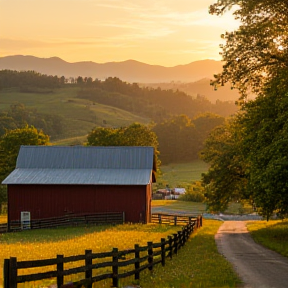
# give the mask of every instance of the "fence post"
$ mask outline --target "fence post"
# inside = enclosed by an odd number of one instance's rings
[[[179,231],[177,232],[178,236],[179,250],[183,245],[183,235],[182,231]]]
[[[177,233],[173,234],[174,236],[174,253],[177,254],[178,252],[177,253],[178,249],[178,234]]]
[[[184,246],[187,240],[187,224],[186,226],[182,228],[183,238],[183,244]]]
[[[169,255],[172,260],[173,248],[173,240],[172,236],[169,235],[168,237],[169,243]]]
[[[15,257],[10,257],[9,266],[9,288],[17,288],[17,258]]]
[[[87,266],[91,266],[92,264],[92,250],[85,250],[85,264],[86,268]],[[89,268],[89,269],[85,271],[85,279],[91,279],[92,277],[92,268]],[[89,283],[87,286],[87,288],[92,288],[92,281],[90,285]]]
[[[9,288],[9,259],[4,259],[3,277],[3,282],[4,288]]]
[[[147,242],[148,246],[148,263],[150,264],[148,268],[151,272],[153,268],[153,242]]]
[[[166,256],[165,245],[166,240],[165,238],[161,238],[161,260],[162,266],[165,266],[165,260]]]
[[[174,216],[174,224],[176,227],[177,223],[177,216]]]
[[[159,225],[160,224],[162,224],[162,218],[160,214],[158,214]]]
[[[139,280],[140,278],[140,273],[138,269],[140,268],[140,262],[139,257],[140,259],[140,254],[139,245],[137,244],[134,245],[135,253],[135,262],[134,266],[135,270],[135,274],[134,278],[135,280]]]
[[[113,248],[112,253],[112,274],[113,272],[112,280],[113,284],[112,282],[112,287],[118,287],[118,257],[119,259],[118,254],[118,248]]]
[[[202,227],[202,222],[203,218],[201,214],[200,216],[200,227]]]
[[[61,287],[62,284],[63,286],[64,278],[63,273],[64,269],[64,265],[63,260],[64,256],[62,255],[57,255],[57,287]]]

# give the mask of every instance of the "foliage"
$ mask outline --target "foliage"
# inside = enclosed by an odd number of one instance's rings
[[[223,116],[227,116],[225,111],[229,110],[234,112],[237,108],[233,103],[217,101],[213,104],[204,97],[193,98],[189,95],[179,90],[155,88],[141,87],[135,83],[131,84],[122,81],[118,78],[109,77],[104,81],[99,81],[97,79],[88,85],[81,86],[82,89],[78,91],[78,97],[102,104],[108,105],[136,113],[144,117],[148,117],[157,123],[162,122],[172,116],[184,114],[191,118],[195,117],[200,114],[208,112],[213,113],[218,113]]]
[[[47,145],[49,141],[49,137],[42,132],[32,126],[28,126],[28,125],[23,128],[16,129],[7,131],[0,139],[0,182],[2,182],[15,168],[17,158],[19,150],[21,145]],[[7,198],[6,194],[6,190],[2,185],[1,190],[0,199],[1,201],[5,201]]]
[[[186,193],[182,195],[180,195],[179,200],[184,201],[199,202],[203,202],[205,198],[204,195],[204,189],[200,182],[198,181],[195,182],[185,187],[186,189]]]
[[[210,211],[223,211],[227,209],[229,202],[248,198],[244,192],[247,184],[246,165],[242,151],[242,132],[241,128],[233,118],[226,121],[224,125],[215,128],[205,142],[205,146],[201,153],[201,157],[203,160],[211,165],[207,173],[202,174],[203,184],[205,188],[205,192],[206,202]]]
[[[231,197],[238,200],[249,199],[256,205],[259,213],[268,219],[275,213],[284,217],[288,211],[288,188],[287,181],[288,173],[287,146],[288,142],[287,129],[288,87],[287,83],[288,69],[288,25],[288,5],[286,1],[247,0],[241,1],[241,6],[237,0],[223,0],[210,6],[210,13],[219,15],[231,8],[235,8],[234,15],[241,21],[241,25],[237,31],[227,33],[222,37],[227,41],[223,48],[222,58],[225,62],[222,73],[216,76],[214,84],[224,84],[229,81],[233,82],[242,94],[242,112],[235,117],[231,125],[215,130],[206,143],[202,156],[204,160],[211,164],[209,172],[202,177],[206,186],[208,203],[212,209],[220,210],[228,206]],[[256,94],[256,98],[249,101],[245,98],[249,89]]]
[[[210,113],[204,113],[206,114],[201,114],[191,120],[187,115],[182,114],[172,117],[161,123],[155,125],[153,129],[157,135],[159,143],[159,149],[161,152],[160,156],[162,164],[188,162],[198,159],[198,152],[202,149],[204,141],[212,129],[224,122],[224,117]]]
[[[51,90],[42,90],[39,88],[57,88],[61,87],[64,83],[64,77],[52,76],[45,75],[34,71],[20,71],[4,70],[0,70],[0,89],[5,88],[18,87],[24,92],[29,92],[43,93],[51,92]]]
[[[277,75],[280,70],[287,70],[288,66],[288,5],[287,1],[279,0],[272,1],[262,0],[246,0],[242,1],[234,0],[221,0],[210,6],[210,14],[221,15],[233,7],[235,18],[240,20],[241,24],[238,30],[224,33],[222,36],[226,43],[222,48],[222,59],[224,62],[223,71],[217,75],[214,84],[218,84],[223,85],[229,81],[233,83],[236,88],[238,88],[242,95],[246,96],[247,90],[251,89],[254,93],[259,94],[265,85],[271,81]]]
[[[287,182],[288,174],[288,160],[287,156],[288,138],[288,125],[287,121],[288,113],[288,87],[284,88],[278,84],[279,79],[275,79],[266,90],[264,95],[259,95],[255,101],[250,102],[245,105],[246,113],[242,118],[240,123],[243,127],[245,136],[243,143],[243,151],[245,151],[246,157],[250,167],[249,172],[248,192],[256,205],[260,213],[268,218],[275,212],[283,216],[288,213],[288,186]]]
[[[26,125],[32,125],[36,128],[43,131],[51,137],[56,137],[63,132],[63,117],[59,115],[51,114],[45,114],[37,112],[37,109],[33,108],[27,108],[24,104],[20,103],[14,103],[10,105],[10,110],[0,112],[0,136],[4,135],[7,130],[12,130],[18,128],[22,128]]]
[[[152,146],[154,149],[154,154],[156,158],[156,161],[160,163],[158,159],[158,153],[159,155],[158,146],[158,142],[156,134],[152,131],[150,127],[138,123],[134,123],[127,127],[115,128],[96,128],[89,133],[87,137],[88,142],[87,143],[88,146]]]

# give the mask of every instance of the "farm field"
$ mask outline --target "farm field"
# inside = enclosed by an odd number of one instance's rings
[[[8,110],[11,104],[16,103],[23,103],[28,108],[36,108],[39,113],[54,114],[64,116],[64,132],[59,139],[71,138],[69,144],[79,144],[79,140],[82,141],[81,137],[86,135],[96,126],[115,127],[126,126],[135,122],[144,123],[148,123],[150,119],[143,118],[129,112],[117,108],[96,103],[88,100],[77,98],[77,92],[79,88],[75,87],[69,87],[67,88],[55,89],[53,93],[42,94],[28,93],[21,93],[16,90],[18,89],[4,89],[0,91],[0,110]],[[80,138],[75,141],[74,137],[80,137]],[[53,144],[53,139],[50,140]]]
[[[201,160],[197,160],[187,163],[177,163],[166,165],[161,165],[160,169],[162,174],[157,176],[157,182],[160,187],[161,185],[164,189],[168,183],[170,188],[177,187],[185,187],[193,182],[201,180],[201,174],[208,171],[209,165]]]
[[[147,245],[147,241],[160,242],[161,238],[166,238],[167,236],[177,232],[180,228],[176,226],[149,224],[147,225],[136,224],[124,224],[126,225],[108,226],[101,226],[75,227],[48,229],[34,230],[12,233],[8,233],[0,235],[0,243],[1,247],[0,254],[0,269],[2,272],[4,259],[11,257],[17,257],[17,261],[55,258],[57,254],[61,254],[65,256],[79,255],[83,255],[86,249],[92,249],[93,252],[110,252],[114,247],[120,250],[132,249],[136,243],[142,246]],[[47,281],[41,284],[49,285],[55,283],[55,280],[51,281]],[[0,288],[3,282],[3,274],[0,272]],[[32,273],[44,272],[42,267],[37,270]],[[33,287],[39,287],[40,283],[35,282]],[[72,276],[68,276],[65,281],[71,281]],[[111,285],[111,278],[108,285]],[[74,282],[78,279],[73,278]]]
[[[113,247],[118,247],[120,250],[132,248],[137,243],[141,245],[147,245],[147,241],[152,241],[157,242],[162,238],[172,234],[179,230],[179,226],[173,226],[151,224],[147,225],[133,225],[99,226],[53,229],[34,230],[15,233],[4,234],[0,236],[0,241],[1,247],[0,258],[1,270],[3,263],[3,259],[13,255],[21,260],[53,258],[58,254],[71,255],[83,254],[85,249],[91,249],[95,252],[100,252],[111,251]],[[230,264],[218,253],[214,239],[214,235],[222,223],[214,220],[204,220],[202,228],[193,233],[189,240],[179,252],[177,256],[173,256],[172,260],[167,259],[165,269],[160,265],[155,266],[152,274],[148,271],[141,272],[139,285],[143,288],[190,287],[236,287],[239,281]],[[121,286],[135,284],[133,277],[121,280]],[[93,287],[111,287],[111,279],[94,285]],[[35,282],[30,285],[26,284],[25,287],[40,287],[40,283]],[[42,285],[49,285],[56,282],[51,281]],[[71,281],[71,278],[67,278],[66,281]],[[73,278],[74,281],[78,279]],[[0,286],[3,279],[1,279]]]
[[[189,201],[171,200],[152,200],[152,210],[154,206],[155,207],[161,207],[161,206],[173,211],[177,212],[178,211],[184,211],[188,213],[195,214],[199,215],[200,214],[204,213],[206,210],[206,205],[205,203],[193,202]]]

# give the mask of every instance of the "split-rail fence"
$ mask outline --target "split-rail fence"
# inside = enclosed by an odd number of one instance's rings
[[[173,224],[178,223],[182,223],[181,230],[165,239],[163,237],[159,243],[147,242],[147,245],[142,247],[137,244],[134,245],[134,249],[120,251],[116,248],[109,252],[97,253],[93,253],[92,250],[86,250],[84,255],[71,256],[67,257],[60,255],[53,259],[36,260],[28,261],[17,261],[17,257],[11,257],[4,260],[4,288],[17,288],[17,283],[22,283],[47,279],[56,278],[57,283],[57,287],[83,287],[91,288],[93,283],[106,279],[112,279],[112,287],[119,287],[119,279],[135,275],[134,276],[135,281],[140,279],[140,272],[147,269],[152,271],[154,266],[158,264],[165,266],[166,258],[172,258],[185,243],[194,229],[202,226],[202,216],[197,217],[157,214],[152,216],[152,221],[160,223],[168,222]],[[46,272],[23,275],[23,269],[38,268],[45,267]],[[64,277],[73,274],[78,274],[76,278],[83,278],[74,282],[64,282]],[[70,268],[64,269],[66,263],[70,264]],[[53,266],[54,268],[48,268],[44,266]],[[78,261],[83,261],[80,265]]]

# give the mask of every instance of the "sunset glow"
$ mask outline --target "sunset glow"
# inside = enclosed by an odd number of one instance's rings
[[[220,60],[219,52],[220,36],[223,32],[234,30],[238,25],[230,13],[221,17],[209,15],[208,11],[209,5],[216,1],[210,0],[136,0],[130,1],[124,0],[17,0],[0,0],[0,57],[11,55],[30,55],[47,58],[57,56],[68,62],[89,61],[101,63],[132,59],[150,64],[156,64],[166,66],[173,66],[203,59],[215,59]]]

